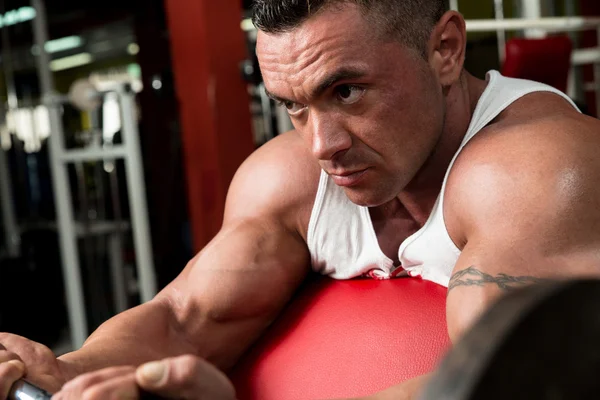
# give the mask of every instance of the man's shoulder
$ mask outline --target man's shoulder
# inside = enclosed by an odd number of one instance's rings
[[[576,162],[582,168],[593,166],[593,162],[580,163],[582,157],[591,152],[595,154],[600,147],[600,121],[581,114],[562,98],[552,93],[533,93],[516,102],[504,112],[492,123],[477,134],[464,148],[456,161],[456,173],[467,172],[479,164],[496,165],[501,169],[509,172],[516,169],[520,171],[527,168],[549,167],[552,163],[559,167],[569,162]]]
[[[278,136],[256,150],[242,165],[238,170],[234,178],[228,195],[226,217],[252,217],[266,215],[276,216],[285,219],[291,218],[290,223],[303,229],[305,218],[307,226],[319,182],[320,168],[299,136],[293,131]]]
[[[290,131],[274,138],[255,151],[242,166],[246,173],[257,174],[258,183],[278,187],[283,193],[283,189],[290,191],[294,198],[314,197],[318,186],[321,169],[318,163],[312,155],[299,135],[294,131]],[[250,182],[255,180],[249,177]]]
[[[449,230],[460,231],[454,227],[464,225],[467,218],[472,225],[481,224],[494,218],[508,220],[537,212],[544,207],[560,209],[566,207],[577,208],[580,204],[573,204],[585,197],[600,198],[600,167],[600,121],[580,114],[558,96],[546,94],[534,94],[543,101],[533,102],[534,97],[515,105],[508,113],[481,131],[466,145],[457,158],[449,176],[446,188],[445,214],[450,225]],[[455,233],[460,243],[464,238]],[[559,103],[564,102],[568,108]]]

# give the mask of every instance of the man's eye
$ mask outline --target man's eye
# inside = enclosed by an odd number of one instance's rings
[[[353,104],[361,99],[366,89],[357,86],[349,85],[339,85],[335,90],[337,98],[344,104]]]
[[[304,109],[305,107],[304,105],[289,101],[281,101],[283,102],[279,102],[279,105],[284,107],[287,109],[288,113],[292,115],[298,113]]]

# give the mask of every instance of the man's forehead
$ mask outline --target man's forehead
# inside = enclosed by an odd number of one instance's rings
[[[312,41],[299,38],[265,37],[263,43],[265,44],[261,51],[257,51],[264,80],[268,90],[272,91],[276,98],[289,99],[293,97],[289,90],[297,94],[304,93],[303,99],[307,100],[317,95],[338,80],[357,78],[364,75],[368,69],[365,52],[360,49],[358,43],[354,43],[346,37],[340,37],[332,31],[317,40]]]
[[[346,45],[353,43],[358,39],[364,39],[372,35],[372,30],[357,6],[349,4],[343,7],[326,8],[308,19],[298,26],[281,33],[267,33],[259,31],[257,39],[257,52],[260,58],[272,56],[289,54],[290,50],[299,50],[309,48],[324,43]]]

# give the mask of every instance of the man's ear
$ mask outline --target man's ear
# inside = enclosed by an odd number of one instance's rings
[[[443,87],[448,87],[459,80],[463,69],[466,49],[466,26],[465,21],[461,14],[455,11],[449,11],[443,15],[432,31],[428,45],[428,56],[429,63],[437,77]]]

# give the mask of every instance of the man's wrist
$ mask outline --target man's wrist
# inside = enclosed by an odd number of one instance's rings
[[[74,355],[74,353],[68,353],[62,356],[57,357],[57,362],[61,377],[60,378],[63,384],[71,380],[77,376],[85,372],[84,368],[80,365],[80,361]]]

